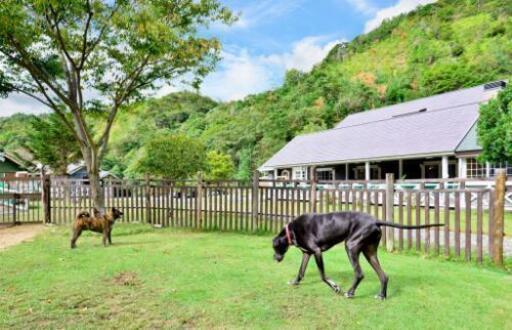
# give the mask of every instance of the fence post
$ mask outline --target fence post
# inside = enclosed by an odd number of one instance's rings
[[[252,187],[252,220],[252,229],[254,230],[258,230],[259,228],[259,224],[258,220],[259,212],[259,171],[255,170],[253,174]]]
[[[495,193],[494,208],[494,242],[493,259],[494,263],[498,266],[503,266],[503,249],[504,227],[504,220],[505,198],[507,176],[505,169],[497,169],[496,172]]]
[[[310,170],[310,179],[311,183],[310,190],[310,207],[311,213],[316,213],[317,209],[317,184],[316,167],[311,165]]]
[[[151,206],[151,187],[150,185],[151,183],[149,174],[145,174],[145,188],[144,195],[145,199],[146,217],[146,222],[150,224],[152,223]]]
[[[51,223],[51,183],[50,178],[45,172],[44,166],[41,166],[41,200],[43,211],[43,223],[47,224]]]
[[[384,219],[388,222],[393,222],[394,220],[394,173],[387,173],[386,176],[386,219]],[[387,251],[392,252],[394,249],[394,228],[388,227],[384,230],[387,230],[386,247]]]
[[[200,171],[197,176],[196,198],[196,217],[197,221],[196,225],[198,228],[202,228],[202,210],[203,190],[203,183],[202,174]]]

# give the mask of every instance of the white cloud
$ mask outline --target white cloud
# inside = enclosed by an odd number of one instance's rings
[[[222,61],[219,66],[217,71],[211,74],[206,78],[201,87],[201,92],[206,95],[219,100],[228,101],[240,99],[249,94],[257,93],[265,90],[271,87],[272,77],[272,70],[263,63],[260,58],[251,56],[245,48],[236,53],[224,52]]]
[[[233,49],[223,52],[223,59],[217,70],[205,79],[201,89],[202,93],[216,99],[228,101],[241,99],[250,94],[258,93],[278,86],[281,82],[287,69],[297,69],[305,72],[311,70],[313,66],[323,60],[327,54],[338,41],[323,37],[307,37],[293,44],[290,52],[256,56],[250,54],[247,49]]]
[[[368,33],[381,25],[384,20],[397,16],[403,13],[407,13],[413,10],[420,5],[424,5],[436,2],[436,0],[399,0],[396,4],[390,7],[385,8],[378,10],[373,18],[366,22],[364,33]],[[356,0],[350,0],[353,1],[358,1]]]
[[[310,71],[314,65],[322,61],[328,53],[340,40],[328,41],[326,43],[326,37],[306,37],[293,44],[292,51],[288,53],[278,54],[273,54],[265,57],[265,60],[276,65],[283,67],[287,70],[292,69],[297,69],[301,71]]]
[[[0,99],[0,117],[6,117],[16,113],[20,113],[20,112],[28,114],[38,114],[46,112],[50,112],[51,110],[37,101],[27,96],[20,94],[11,94],[8,98],[4,99]]]
[[[342,0],[352,6],[355,10],[366,15],[370,15],[376,13],[377,9],[374,5],[367,0]]]

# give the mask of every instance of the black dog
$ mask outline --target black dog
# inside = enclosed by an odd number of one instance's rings
[[[377,255],[378,246],[382,235],[381,226],[387,226],[404,229],[419,229],[445,225],[437,224],[414,226],[404,226],[391,223],[378,221],[373,217],[367,214],[358,212],[338,212],[340,213],[317,214],[303,214],[291,222],[273,239],[274,257],[276,261],[281,262],[290,245],[296,245],[304,254],[297,278],[289,283],[297,286],[303,278],[310,256],[314,255],[316,263],[323,281],[337,293],[341,292],[340,287],[325,275],[322,254],[333,246],[343,241],[350,261],[355,273],[354,281],[345,296],[349,298],[354,296],[356,288],[364,277],[359,262],[359,258],[361,251],[378,276],[381,284],[381,289],[376,298],[383,299],[387,298],[387,291],[388,277],[381,268]]]

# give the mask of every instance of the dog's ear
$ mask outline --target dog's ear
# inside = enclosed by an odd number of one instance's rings
[[[96,217],[97,217],[101,215],[101,213],[97,208],[93,208],[95,218]]]

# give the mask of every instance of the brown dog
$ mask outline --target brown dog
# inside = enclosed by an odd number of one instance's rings
[[[103,245],[107,247],[107,239],[109,244],[112,244],[111,236],[112,228],[116,220],[122,217],[123,213],[119,210],[115,208],[112,208],[103,215],[96,209],[94,211],[94,216],[91,217],[90,213],[86,211],[83,211],[78,214],[75,220],[73,227],[73,233],[71,241],[71,248],[76,248],[76,242],[83,230],[88,230],[100,233],[103,233]]]

